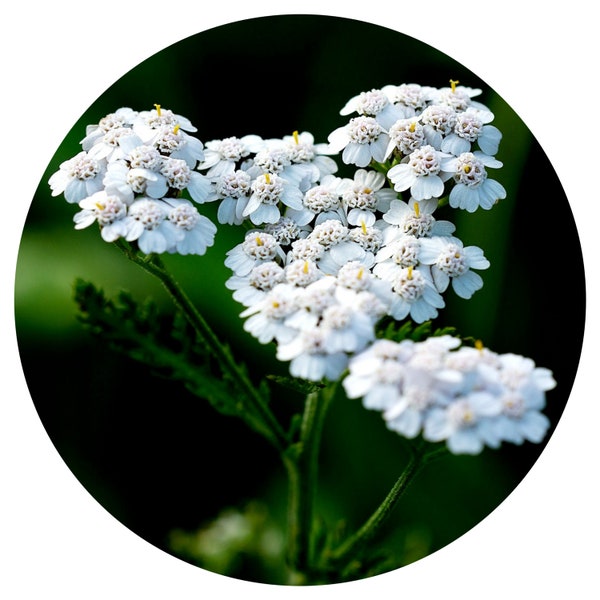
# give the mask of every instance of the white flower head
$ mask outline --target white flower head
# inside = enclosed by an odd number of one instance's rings
[[[234,290],[233,298],[248,308],[262,300],[265,295],[279,283],[283,283],[285,279],[283,267],[274,261],[267,261],[258,264],[245,276],[232,275],[225,283],[228,289]]]
[[[262,151],[265,145],[263,139],[257,135],[247,135],[240,138],[234,136],[225,138],[220,140],[213,140],[206,142],[204,150],[204,158],[197,167],[200,170],[206,170],[206,176],[210,178],[217,177],[234,171],[239,167],[242,160],[253,154]]]
[[[373,117],[386,129],[395,121],[404,116],[404,111],[399,107],[394,105],[389,97],[384,90],[378,89],[373,89],[369,91],[364,91],[348,100],[345,106],[340,110],[340,114],[345,116],[350,114],[357,113],[362,116]]]
[[[485,446],[496,448],[501,444],[495,429],[494,420],[500,413],[502,408],[499,399],[491,394],[484,392],[477,392],[468,395],[458,397],[445,407],[432,409],[425,421],[423,436],[426,440],[433,442],[445,441],[450,451],[456,454],[479,454]]]
[[[296,184],[290,183],[276,174],[266,173],[257,177],[251,184],[251,193],[247,203],[242,213],[242,217],[249,217],[253,224],[260,225],[264,223],[275,224],[281,220],[280,204],[295,210],[302,210],[303,194]]]
[[[90,149],[95,143],[111,130],[120,129],[132,126],[133,121],[137,116],[137,112],[128,107],[121,107],[114,112],[107,115],[100,119],[99,123],[86,126],[86,135],[81,141],[82,148],[86,151]]]
[[[395,295],[389,310],[389,315],[398,320],[402,320],[409,316],[418,324],[434,318],[438,316],[438,310],[444,307],[445,303],[442,297],[436,289],[428,269],[420,267],[410,267],[400,270],[392,282],[392,288]]]
[[[366,167],[374,160],[381,163],[385,161],[389,137],[385,130],[374,117],[366,116],[360,116],[351,119],[348,124],[333,131],[328,137],[329,144],[333,152],[342,152],[342,161],[346,164],[352,164],[358,167]]]
[[[152,141],[162,155],[177,159],[183,160],[191,169],[195,168],[198,162],[203,160],[204,156],[204,148],[203,144],[199,139],[188,134],[177,124],[175,127],[163,127],[157,131]]]
[[[106,162],[89,156],[87,152],[82,151],[74,157],[61,163],[58,170],[49,179],[52,196],[57,196],[64,193],[65,200],[69,203],[78,203],[85,198],[103,189],[103,178],[106,171]]]
[[[145,142],[151,142],[157,135],[166,130],[170,130],[176,133],[181,129],[186,132],[196,132],[197,130],[187,118],[181,115],[176,114],[171,110],[155,104],[153,110],[140,111],[132,120],[132,127],[135,133]]]
[[[400,163],[392,167],[388,172],[388,177],[393,184],[396,191],[401,192],[410,189],[411,196],[416,200],[423,200],[433,198],[438,198],[444,193],[444,183],[453,175],[448,169],[448,159],[454,158],[449,154],[440,152],[430,145],[425,145],[415,150]]]
[[[455,225],[445,220],[436,220],[433,214],[438,205],[437,199],[417,201],[411,199],[408,203],[400,200],[391,201],[390,208],[382,217],[384,221],[395,227],[387,228],[384,232],[384,240],[386,244],[403,235],[412,235],[416,237],[448,236],[455,232]]]
[[[135,240],[141,251],[147,254],[154,253],[160,254],[170,250],[185,237],[185,232],[168,219],[169,212],[171,207],[163,201],[145,197],[141,197],[133,202],[128,211],[128,216],[133,220],[127,240],[131,241]]]
[[[454,290],[459,297],[468,299],[483,286],[483,280],[478,274],[473,272],[472,269],[487,269],[491,263],[484,257],[482,249],[475,246],[464,247],[462,241],[454,237],[434,237],[421,239],[419,260],[422,264],[431,265],[432,278],[438,291],[443,293],[451,282]]]
[[[498,128],[492,125],[486,124],[486,119],[493,115],[479,111],[469,109],[456,115],[455,124],[452,133],[445,137],[441,144],[441,150],[456,156],[465,152],[470,152],[474,143],[477,142],[482,151],[486,154],[493,155],[497,153],[499,144],[501,140],[502,135]]]
[[[403,119],[399,119],[387,130],[390,138],[390,143],[386,152],[386,156],[390,156],[395,151],[407,156],[425,144],[427,146],[424,127],[420,122],[420,116]]]
[[[196,255],[201,255],[205,254],[206,250],[214,244],[214,240],[217,230],[216,226],[205,216],[200,214],[195,206],[190,201],[179,199],[169,199],[166,203],[171,207],[167,215],[168,220],[173,224],[178,232],[182,232],[183,235],[169,251],[183,255],[193,254]]]
[[[251,231],[246,234],[243,242],[227,252],[227,256],[224,264],[229,268],[237,275],[243,276],[248,275],[253,268],[262,262],[277,260],[275,259],[283,260],[284,256],[280,246],[275,237],[267,233],[260,231]]]
[[[455,184],[450,193],[449,200],[450,206],[466,210],[468,212],[473,212],[480,208],[487,210],[491,209],[497,201],[506,197],[506,190],[499,182],[488,178],[487,168],[498,168],[502,166],[501,162],[490,156],[476,151],[463,153],[451,161],[448,166],[453,172]]]
[[[75,229],[83,229],[97,222],[100,227],[102,238],[108,242],[112,242],[121,237],[129,239],[132,223],[131,219],[127,215],[127,205],[119,196],[108,194],[105,190],[101,190],[80,201],[79,205],[82,210],[74,215],[73,219],[75,224]]]
[[[168,192],[168,186],[164,176],[149,168],[137,167],[132,168],[128,163],[123,160],[117,160],[108,164],[106,173],[103,181],[106,191],[111,194],[117,194],[126,204],[131,204],[137,196],[142,195],[158,199],[163,197]]]

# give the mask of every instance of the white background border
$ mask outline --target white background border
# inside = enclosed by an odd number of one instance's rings
[[[308,1],[282,12],[282,2],[214,3],[116,2],[86,3],[58,0],[44,4],[23,0],[4,9],[1,27],[2,114],[2,269],[1,322],[2,358],[0,416],[0,565],[0,596],[9,600],[40,598],[69,600],[225,597],[242,592],[246,598],[331,597],[400,597],[481,599],[566,597],[587,599],[595,589],[599,538],[598,443],[598,392],[594,386],[597,357],[598,293],[596,268],[598,197],[598,60],[600,56],[594,4],[580,0],[539,4],[512,1],[456,4],[445,1],[359,3],[376,9],[346,7],[326,13],[370,22],[401,31],[437,48],[485,79],[519,115],[543,147],[563,184],[577,223],[586,262],[588,314],[583,356],[573,392],[556,432],[538,462],[512,495],[488,518],[450,546],[400,571],[357,583],[311,588],[285,588],[240,582],[201,571],[167,555],[140,539],[105,512],[74,478],[49,441],[33,407],[22,375],[13,323],[14,274],[21,231],[38,181],[64,136],[84,110],[123,74],[159,50],[188,36],[234,20],[285,13],[322,14],[323,2]],[[523,258],[535,269],[535,260],[557,260],[556,281],[548,281],[548,292],[564,295],[564,312],[556,318],[569,323],[568,276],[568,249],[560,247],[560,232],[548,231],[548,245]],[[543,210],[544,198],[531,198]]]

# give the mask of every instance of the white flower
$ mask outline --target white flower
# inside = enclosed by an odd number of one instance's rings
[[[182,159],[175,158],[172,156],[164,159],[160,170],[161,174],[166,180],[168,186],[173,189],[178,191],[187,190],[190,195],[191,199],[198,203],[203,203],[207,201],[212,191],[212,185],[210,180],[202,174],[192,170],[186,161]]]
[[[436,90],[431,87],[413,83],[405,83],[398,85],[385,85],[382,89],[394,104],[404,108],[404,119],[413,116],[425,108],[431,100]]]
[[[218,177],[236,170],[243,159],[247,158],[250,154],[260,152],[264,147],[264,143],[261,137],[257,135],[247,135],[240,138],[234,136],[225,138],[221,140],[213,140],[206,142],[204,152],[204,158],[197,167],[200,170],[208,169],[205,175],[210,178]]]
[[[483,90],[476,88],[455,85],[459,82],[451,82],[451,87],[445,87],[434,90],[431,98],[432,104],[446,105],[454,109],[457,113],[465,111],[470,108],[478,110],[484,113],[490,113],[489,108],[480,103],[472,99],[481,94]],[[488,117],[489,121],[493,119]]]
[[[85,198],[103,189],[102,181],[107,167],[105,161],[90,157],[87,152],[82,151],[74,157],[61,163],[58,170],[49,179],[52,197],[64,193],[65,200],[69,203],[78,203]]]
[[[103,181],[105,188],[108,193],[117,195],[125,202],[130,205],[137,195],[144,195],[158,199],[163,197],[168,192],[168,186],[165,177],[158,173],[148,168],[143,168],[139,167],[133,168],[127,164],[124,160],[117,160],[108,164],[106,174]]]
[[[284,256],[280,246],[274,236],[264,232],[258,231],[251,231],[246,234],[244,241],[233,248],[226,253],[225,265],[233,271],[236,275],[243,276],[248,275],[254,267],[263,262],[272,261],[278,258],[283,260]]]
[[[225,172],[216,179],[214,188],[210,194],[206,197],[205,202],[211,202],[217,200],[221,200],[218,210],[217,215],[218,222],[222,224],[239,225],[244,221],[243,212],[247,204],[251,190],[252,178],[248,172],[242,169],[238,170]]]
[[[177,114],[156,104],[154,109],[147,111],[140,111],[131,121],[132,127],[134,131],[145,143],[150,142],[162,131],[166,129],[177,130],[181,129],[187,132],[196,132],[197,130],[187,118]]]
[[[396,192],[388,188],[382,189],[386,182],[385,175],[377,171],[371,170],[359,169],[355,172],[353,180],[349,180],[342,192],[342,203],[347,212],[347,222],[351,225],[372,227],[376,220],[376,212],[386,212],[389,208],[391,201],[397,198]]]
[[[170,207],[164,201],[143,197],[134,201],[128,211],[128,216],[133,220],[127,240],[131,241],[136,240],[141,251],[147,254],[154,253],[163,253],[175,247],[185,236],[185,232],[168,219]]]
[[[130,127],[137,115],[137,112],[127,107],[123,107],[105,116],[96,124],[86,126],[86,134],[81,142],[82,148],[86,151],[88,150],[109,131],[115,129],[120,129],[126,127]]]
[[[416,237],[448,236],[455,232],[455,227],[451,222],[444,220],[436,220],[433,214],[438,205],[437,199],[424,200],[417,202],[412,198],[408,203],[400,200],[393,200],[388,211],[382,217],[385,222],[395,227],[384,230],[384,243],[389,243],[398,237],[404,235],[412,235]]]
[[[360,116],[351,119],[348,124],[336,129],[327,137],[332,151],[337,152],[342,151],[342,159],[345,164],[353,164],[359,167],[367,167],[373,159],[382,164],[385,160],[389,137],[383,128],[374,117]]]
[[[251,195],[242,213],[242,217],[249,217],[253,224],[258,225],[265,223],[273,224],[278,222],[282,216],[280,212],[279,203],[284,205],[294,210],[302,210],[303,193],[297,186],[288,182],[275,174],[266,173],[257,177],[251,184]]]
[[[169,156],[173,159],[183,160],[191,170],[195,168],[198,162],[203,160],[204,156],[204,146],[200,140],[188,134],[177,125],[174,127],[165,127],[157,131],[156,136],[152,138],[152,142],[163,155]]]
[[[431,265],[432,278],[438,291],[442,293],[446,290],[450,282],[455,292],[459,297],[468,299],[484,285],[481,277],[470,269],[487,269],[491,263],[484,257],[482,249],[475,246],[464,247],[462,241],[454,237],[433,237],[422,239],[420,245],[419,260],[422,264]]]
[[[506,192],[503,186],[496,181],[488,178],[486,168],[498,168],[502,166],[501,162],[492,157],[480,152],[466,152],[453,159],[448,166],[454,173],[455,185],[450,193],[449,200],[450,206],[466,210],[468,212],[473,212],[480,207],[486,210],[491,209],[497,201],[506,197]]]
[[[278,346],[277,353],[277,359],[284,361],[290,361],[290,372],[292,376],[312,381],[319,381],[324,378],[335,381],[344,371],[348,362],[348,355],[343,352],[328,353],[326,349],[328,332],[320,327],[310,330],[302,331],[293,339],[289,342]]]
[[[392,289],[396,293],[388,313],[395,319],[401,320],[409,316],[418,324],[437,317],[439,309],[445,306],[444,300],[435,287],[428,269],[409,267],[401,270],[392,282]]]
[[[550,370],[535,366],[534,360],[511,353],[499,355],[498,376],[503,385],[503,392],[499,395],[502,406],[502,412],[496,420],[496,432],[501,439],[516,444],[521,444],[525,441],[536,443],[541,442],[550,426],[550,420],[540,412],[546,405],[545,392],[554,388],[556,383]]]
[[[404,235],[382,247],[375,256],[375,265],[373,269],[374,274],[384,280],[392,282],[400,275],[403,270],[409,267],[417,267],[419,264],[419,257],[421,244],[420,239],[412,235]]]
[[[102,137],[96,140],[87,150],[89,156],[97,160],[106,160],[108,161],[126,158],[127,152],[122,145],[123,141],[128,138],[132,138],[137,145],[139,139],[130,127],[118,127],[107,131]]]
[[[391,155],[394,150],[404,155],[408,155],[422,146],[426,144],[425,132],[419,116],[405,119],[399,119],[389,128],[388,133],[390,138],[390,142],[386,152],[386,157]]]
[[[395,106],[383,90],[375,89],[368,91],[363,91],[359,95],[352,97],[340,111],[340,114],[345,116],[354,113],[364,116],[373,117],[386,129],[394,122],[404,116],[404,112],[401,107]]]
[[[284,270],[285,280],[291,284],[300,287],[304,287],[320,279],[323,275],[316,263],[308,258],[303,260],[295,260],[286,265]]]
[[[404,340],[398,343],[390,340],[380,339],[375,341],[363,351],[350,359],[348,367],[350,373],[341,381],[348,398],[357,398],[362,397],[363,407],[372,410],[384,410],[393,404],[398,398],[406,372],[405,365],[412,355],[415,343],[410,340]]]
[[[423,436],[426,440],[433,442],[445,441],[450,451],[456,454],[479,454],[486,445],[496,449],[500,444],[493,420],[500,414],[502,408],[498,398],[488,392],[474,392],[466,396],[461,396],[454,400],[446,407],[433,408],[425,420]]]
[[[202,255],[206,253],[207,248],[213,245],[217,229],[210,219],[200,214],[195,206],[190,202],[186,200],[174,199],[168,199],[167,204],[172,207],[169,211],[167,217],[170,222],[174,225],[178,231],[183,232],[183,238],[176,242],[175,246],[168,249],[171,252],[176,252],[182,255],[192,254],[197,255]]]
[[[281,344],[287,343],[298,336],[298,330],[289,326],[286,322],[287,318],[297,311],[298,288],[286,283],[278,283],[257,302],[249,307],[240,314],[242,318],[249,317],[244,324],[244,329],[254,336],[260,343],[265,344],[274,340]]]
[[[275,223],[267,223],[264,227],[264,231],[274,236],[279,244],[283,246],[289,246],[296,240],[297,240],[309,234],[305,228],[301,228],[292,218],[283,216]]]
[[[229,289],[234,290],[233,298],[245,306],[248,307],[258,303],[276,284],[284,282],[285,278],[283,268],[274,261],[268,261],[257,264],[247,275],[241,276],[233,274],[224,284]]]
[[[132,220],[127,216],[127,205],[119,196],[107,194],[106,190],[101,190],[80,201],[79,205],[82,210],[74,215],[75,229],[82,229],[91,225],[92,223],[97,222],[100,227],[102,238],[108,242],[113,242],[122,237],[130,240],[131,228],[133,224]]]
[[[457,112],[451,106],[443,105],[430,105],[425,108],[419,117],[422,124],[424,136],[427,144],[431,145],[439,150],[441,147],[442,142],[445,137],[453,132],[456,121]]]
[[[328,144],[322,143],[315,143],[313,134],[309,132],[299,132],[295,131],[292,136],[284,136],[282,141],[287,149],[291,160],[293,164],[297,163],[307,165],[314,167],[315,174],[312,179],[313,182],[320,181],[326,176],[337,172],[338,166],[336,162],[328,155],[333,153]]]
[[[308,225],[314,221],[318,224],[327,219],[337,219],[341,221],[343,218],[343,212],[341,208],[341,196],[348,182],[333,175],[326,175],[317,186],[315,185],[306,190],[302,199],[302,204],[299,208],[291,207],[286,211],[286,216],[294,220],[300,226]]]
[[[393,184],[396,191],[400,192],[410,189],[411,196],[416,200],[421,200],[440,197],[444,191],[444,182],[452,176],[447,165],[449,159],[453,158],[450,154],[439,152],[431,145],[424,145],[413,152],[388,171],[387,176]]]
[[[487,119],[493,118],[493,114],[469,109],[467,111],[457,114],[453,132],[443,139],[441,146],[441,150],[456,156],[465,152],[470,152],[473,143],[477,142],[482,151],[486,154],[491,155],[496,155],[502,136],[501,132],[494,126],[487,124]]]

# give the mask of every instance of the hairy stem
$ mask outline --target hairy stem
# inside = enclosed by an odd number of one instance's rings
[[[383,501],[365,522],[360,529],[330,554],[330,564],[339,565],[341,569],[350,562],[376,535],[381,529],[402,497],[421,470],[434,459],[445,454],[445,448],[427,453],[421,446],[413,449],[409,462]]]
[[[259,417],[262,424],[262,434],[282,453],[288,444],[287,435],[255,387],[246,374],[236,363],[231,356],[225,349],[218,338],[184,291],[164,266],[158,256],[154,255],[143,256],[136,253],[119,239],[116,244],[127,257],[147,272],[159,279],[168,292],[176,306],[181,310],[196,333],[202,340],[218,362],[223,372],[236,384],[251,408]]]
[[[291,570],[290,583],[297,585],[309,583],[313,559],[314,508],[318,475],[318,463],[320,446],[325,415],[336,390],[334,384],[324,389],[309,393],[306,398],[298,442],[290,447],[289,451],[284,456],[284,462],[287,468],[289,480],[288,521],[288,561]]]

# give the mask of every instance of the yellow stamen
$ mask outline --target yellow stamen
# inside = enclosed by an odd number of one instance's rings
[[[364,219],[361,223],[361,227],[363,234],[367,235],[367,227],[365,222]]]
[[[418,202],[414,202],[414,208],[415,216],[418,217],[420,216],[420,209],[419,204]]]
[[[407,279],[410,280],[412,280],[413,274],[413,266],[409,266],[408,269]]]
[[[162,116],[161,115],[161,106],[158,104],[154,104],[154,106],[156,110],[158,117]]]
[[[271,184],[270,174],[269,173],[265,173],[264,177],[267,184]]]
[[[256,236],[255,240],[258,247],[259,246],[263,246],[264,244],[264,243],[260,237],[261,236]]]
[[[475,348],[481,352],[484,348],[483,342],[479,339],[475,341]]]
[[[176,124],[173,130],[173,133],[176,135],[178,132],[180,128],[180,125],[178,124]]]
[[[364,194],[371,194],[372,192],[371,188],[364,188],[363,191]]]
[[[364,268],[361,267],[358,272],[357,275],[357,279],[360,280],[361,280],[364,274]]]
[[[458,83],[461,83],[457,80],[454,80],[450,79],[451,89],[453,93],[456,91],[456,87]]]
[[[463,169],[464,173],[469,174],[472,169],[472,167],[470,165],[466,164],[463,167]]]
[[[308,274],[309,270],[309,265],[308,261],[305,261],[304,264],[303,268],[303,272],[304,274]]]
[[[299,134],[297,130],[293,132],[293,137],[296,144],[299,144]]]
[[[276,309],[279,308],[280,304],[279,302],[275,301],[272,302],[272,307]]]
[[[416,123],[417,122],[413,121],[410,126],[409,129],[410,132],[413,133],[415,132],[416,127]]]
[[[99,202],[96,202],[95,205],[98,210],[104,210],[106,206]]]

